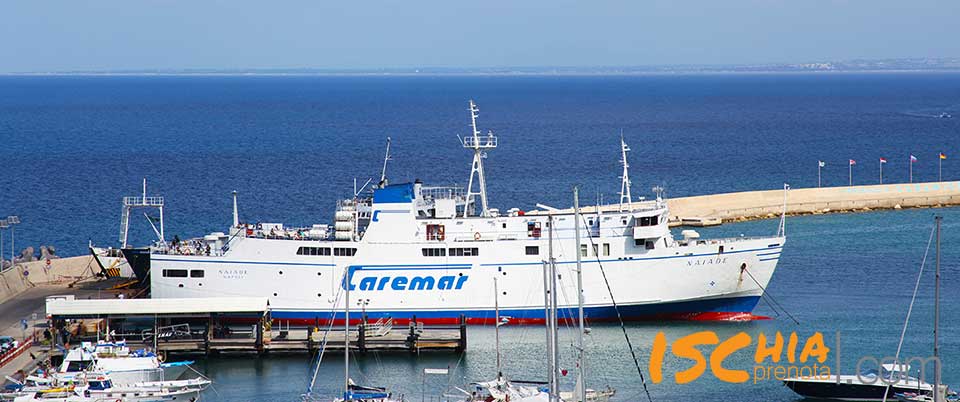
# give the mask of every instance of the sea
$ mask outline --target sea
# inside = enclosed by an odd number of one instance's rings
[[[480,105],[479,128],[499,136],[499,146],[485,160],[490,204],[500,209],[534,209],[537,203],[560,207],[572,205],[572,187],[579,186],[584,203],[617,203],[620,186],[620,137],[627,142],[634,199],[652,194],[651,187],[663,186],[666,197],[818,185],[818,161],[822,186],[878,183],[883,156],[883,182],[909,182],[911,161],[914,181],[960,180],[960,73],[916,73],[724,74],[600,76],[510,75],[446,76],[0,76],[0,216],[18,215],[23,223],[3,232],[4,257],[9,259],[11,236],[18,249],[53,245],[60,256],[87,254],[87,244],[118,246],[122,196],[140,195],[146,178],[148,195],[164,196],[164,236],[185,238],[227,229],[231,221],[232,192],[237,190],[241,220],[303,225],[331,222],[336,201],[379,179],[386,139],[393,143],[386,175],[393,184],[418,179],[433,185],[466,185],[472,156],[456,138],[470,133],[468,100]],[[748,322],[660,322],[591,324],[585,351],[588,387],[617,389],[617,401],[796,401],[801,399],[776,379],[777,366],[828,366],[845,374],[876,367],[875,358],[895,355],[915,287],[918,293],[900,356],[930,356],[933,352],[933,248],[929,244],[936,214],[943,216],[940,340],[944,382],[960,387],[960,208],[941,208],[791,217],[786,220],[787,240],[778,269],[755,313],[771,319]],[[495,375],[495,345],[492,327],[469,327],[467,353],[373,353],[353,356],[351,376],[356,382],[387,386],[410,401],[440,401]],[[308,389],[316,358],[304,355],[218,358],[200,359],[195,367],[215,380],[204,401],[295,401]],[[501,326],[503,371],[513,379],[542,380],[546,377],[543,327]],[[705,371],[690,382],[678,381],[675,374],[696,365],[694,360],[675,356],[668,345],[662,363],[651,369],[654,339],[661,331],[669,344],[700,332],[714,333],[719,343],[743,332],[751,342],[720,361],[713,345],[700,345]],[[320,364],[313,394],[334,397],[343,381],[343,357],[331,353]],[[761,220],[698,230],[703,237],[775,234],[778,221]],[[776,333],[799,338],[795,354],[786,346],[778,361],[754,359],[760,333],[772,344]],[[561,327],[563,386],[573,389],[575,371],[574,328]],[[143,245],[154,240],[151,215],[131,217],[131,243]],[[808,342],[829,349],[827,362],[800,356]],[[723,368],[750,373],[744,382],[726,382],[715,376]],[[423,368],[449,368],[449,375],[423,375]]]

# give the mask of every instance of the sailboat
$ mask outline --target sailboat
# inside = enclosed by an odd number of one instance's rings
[[[349,368],[350,356],[349,352],[350,346],[349,332],[350,328],[350,300],[349,298],[350,286],[343,286],[345,301],[344,334],[344,391],[342,396],[331,400],[334,402],[345,402],[349,401],[370,402],[403,402],[403,396],[397,399],[385,388],[381,387],[361,386],[356,384],[351,380]],[[310,385],[307,393],[301,396],[303,402],[310,402],[329,401],[332,399],[317,399],[312,395],[312,391],[322,358],[322,353],[320,359],[318,359],[313,378]],[[350,273],[347,267],[344,273],[344,284],[348,282]]]
[[[540,389],[540,382],[509,381],[503,374],[501,357],[499,328],[509,321],[500,316],[498,278],[493,278],[495,325],[496,365],[497,374],[494,380],[488,381],[471,383],[472,392],[463,391],[467,394],[464,402],[503,402],[510,401],[533,402],[549,401],[548,395]]]
[[[884,402],[896,400],[914,402],[943,402],[956,399],[947,399],[947,387],[941,384],[938,338],[939,328],[940,243],[940,226],[942,219],[938,215],[935,219],[936,249],[935,302],[934,323],[934,350],[935,372],[933,384],[926,382],[921,378],[909,376],[910,366],[906,364],[899,364],[900,350],[902,346],[913,305],[912,300],[904,324],[894,363],[880,365],[879,370],[868,370],[857,375],[832,375],[824,377],[790,377],[783,380],[784,384],[798,394],[808,398],[850,401],[871,401]],[[915,301],[923,269],[922,263],[913,297]]]
[[[958,400],[956,393],[950,391],[946,385],[941,384],[941,363],[939,355],[939,318],[940,296],[940,284],[941,236],[941,229],[942,217],[936,215],[935,219],[936,227],[936,248],[934,312],[933,350],[934,370],[934,377],[933,392],[929,393],[915,392],[909,392],[899,393],[895,395],[898,401],[905,402],[944,402],[949,400],[954,401]]]
[[[585,357],[584,335],[586,330],[585,323],[582,271],[582,256],[579,251],[581,247],[581,237],[580,228],[581,218],[579,202],[579,189],[574,187],[574,230],[576,234],[576,245],[575,249],[576,259],[577,288],[578,325],[577,348],[577,377],[576,386],[573,392],[557,392],[556,400],[571,402],[606,402],[615,394],[615,390],[609,387],[605,390],[594,390],[585,388]],[[557,277],[555,260],[553,256],[553,249],[551,244],[549,248],[550,256],[550,307],[552,311],[548,327],[554,332],[547,338],[552,341],[551,348],[554,352],[551,373],[554,378],[554,389],[559,389],[558,377],[556,379],[557,365],[557,352],[559,348],[557,332],[558,323],[556,297],[557,289],[556,283]],[[552,242],[553,226],[551,222],[550,238]]]
[[[573,391],[559,391],[558,362],[559,347],[558,338],[557,277],[556,264],[553,251],[553,238],[554,218],[548,216],[548,260],[544,262],[544,283],[546,335],[548,350],[548,380],[547,384],[530,382],[511,382],[502,375],[499,342],[499,327],[502,323],[499,314],[499,303],[496,297],[498,295],[496,278],[494,277],[496,326],[495,332],[497,352],[497,378],[492,381],[473,383],[475,390],[466,400],[467,402],[482,401],[517,401],[532,402],[536,401],[565,402],[606,402],[616,393],[613,389],[600,390],[586,389],[585,384],[584,346],[585,320],[583,305],[583,295],[581,254],[576,252],[577,258],[578,328],[577,363],[578,371],[576,387]],[[580,214],[578,189],[574,188],[574,212],[576,239],[576,250],[580,251]]]

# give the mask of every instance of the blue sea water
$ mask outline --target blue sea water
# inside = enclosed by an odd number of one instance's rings
[[[467,99],[475,99],[481,108],[479,126],[500,136],[500,146],[486,159],[491,205],[501,208],[571,204],[571,186],[581,184],[586,199],[614,200],[619,189],[618,143],[621,130],[629,145],[635,196],[646,195],[653,185],[664,185],[671,196],[772,188],[816,186],[817,160],[825,160],[824,185],[846,185],[849,159],[855,159],[854,183],[876,183],[880,157],[885,157],[884,182],[907,182],[909,155],[916,154],[915,181],[934,181],[937,177],[937,153],[944,152],[943,179],[959,179],[960,74],[760,74],[736,75],[570,77],[541,76],[519,77],[0,77],[0,216],[18,214],[24,222],[16,228],[17,246],[53,244],[65,255],[83,254],[88,241],[103,245],[117,244],[121,196],[139,194],[141,178],[149,178],[149,192],[166,197],[166,234],[184,237],[225,229],[231,218],[230,191],[239,190],[241,219],[305,224],[330,222],[336,199],[352,194],[354,182],[378,176],[385,137],[394,139],[389,175],[393,183],[418,179],[434,184],[466,183],[471,155],[461,148],[455,135],[468,133]],[[701,330],[717,331],[722,339],[742,331],[750,334],[798,331],[802,340],[819,330],[832,349],[840,332],[843,372],[852,372],[859,356],[893,354],[935,213],[944,214],[942,343],[946,382],[960,385],[957,290],[960,285],[957,244],[960,210],[949,208],[800,217],[788,219],[788,242],[768,293],[801,324],[761,303],[756,312],[775,319],[750,323],[645,323],[628,325],[654,401],[791,401],[799,399],[775,380],[726,385],[707,372],[693,384],[674,384],[672,373],[690,366],[688,360],[666,358],[664,383],[650,384],[646,365],[655,333],[664,330],[669,340]],[[422,367],[453,367],[450,378],[428,378],[430,392],[494,375],[492,328],[471,328],[466,355],[360,355],[355,376],[393,387],[419,400]],[[294,401],[306,385],[311,362],[304,356],[272,356],[265,358],[218,358],[199,364],[218,384],[207,400]],[[589,337],[591,387],[615,386],[621,401],[646,400],[618,326],[597,326]],[[516,378],[543,378],[541,328],[504,328],[506,371]],[[926,275],[905,348],[906,356],[931,353],[932,277]],[[704,236],[774,233],[775,221],[758,221],[702,230]],[[342,380],[342,364],[334,357],[322,366],[318,389],[332,391]],[[730,356],[726,367],[753,370],[753,346]],[[133,239],[140,244],[151,240],[151,230],[141,217],[134,217]],[[572,352],[565,352],[565,366],[573,371]],[[943,111],[958,118],[935,118]],[[5,255],[9,256],[9,236],[5,235]]]

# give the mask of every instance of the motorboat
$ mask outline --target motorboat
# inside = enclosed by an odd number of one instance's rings
[[[883,401],[885,396],[887,400],[892,401],[896,399],[896,394],[914,393],[920,395],[932,395],[933,385],[914,377],[909,376],[909,365],[883,364],[879,372],[874,369],[867,370],[857,375],[838,375],[803,377],[790,377],[783,380],[784,384],[799,395],[809,398],[828,399],[846,401]]]

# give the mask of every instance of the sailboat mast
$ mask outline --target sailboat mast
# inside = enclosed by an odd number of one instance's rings
[[[577,393],[578,401],[582,402],[586,401],[585,371],[584,362],[584,333],[585,329],[584,306],[582,271],[580,231],[580,214],[578,188],[574,186],[574,212],[575,234],[576,242],[575,246],[577,277],[577,288],[578,310],[579,325],[578,338],[578,375],[577,382],[578,386]]]
[[[352,399],[349,389],[349,385],[350,381],[349,376],[349,350],[350,344],[349,340],[350,316],[350,309],[349,305],[350,301],[349,297],[351,284],[350,269],[348,266],[345,276],[345,311],[344,334],[344,399],[348,401]]]
[[[556,326],[556,270],[553,246],[554,234],[554,220],[552,214],[548,218],[548,261],[546,265],[546,276],[547,280],[546,287],[547,297],[546,320],[548,347],[549,356],[548,359],[548,372],[549,396],[551,402],[557,400],[559,390],[558,385],[559,380],[557,375],[558,353],[558,348]]]
[[[500,340],[499,328],[500,324],[500,318],[498,300],[499,293],[498,288],[497,277],[494,277],[495,315],[495,331],[496,353],[496,362],[497,378],[500,379],[502,372],[501,363]]]
[[[934,379],[934,402],[942,402],[940,391],[941,377],[941,363],[939,357],[939,346],[938,342],[939,328],[940,277],[941,267],[941,228],[942,216],[935,216],[936,226],[936,259],[935,282],[934,326],[934,330],[933,334],[934,340],[934,349],[933,353],[935,366]]]

